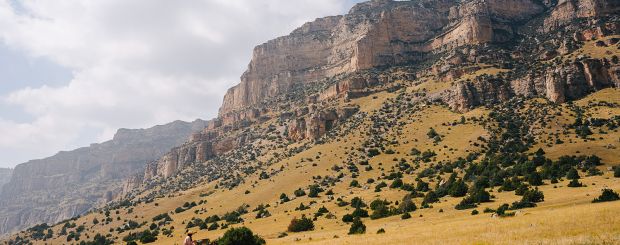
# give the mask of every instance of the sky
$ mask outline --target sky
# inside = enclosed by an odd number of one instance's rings
[[[12,167],[26,161],[50,156],[61,150],[70,150],[111,139],[118,128],[145,128],[178,120],[210,119],[216,116],[225,91],[237,83],[250,60],[253,47],[275,37],[285,35],[304,23],[323,16],[343,14],[358,0],[186,0],[182,1],[154,0],[0,0],[0,167]]]

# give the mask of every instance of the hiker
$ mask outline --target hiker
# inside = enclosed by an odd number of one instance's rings
[[[193,232],[189,232],[188,231],[187,236],[184,241],[183,245],[196,245],[196,241],[195,243],[192,238]]]

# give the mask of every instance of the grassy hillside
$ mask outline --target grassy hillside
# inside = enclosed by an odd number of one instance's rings
[[[605,89],[572,104],[555,105],[540,99],[529,100],[516,106],[523,120],[531,130],[534,143],[528,148],[531,156],[540,147],[552,162],[565,155],[598,155],[604,164],[597,167],[602,175],[587,176],[587,172],[580,172],[580,181],[586,187],[568,188],[569,179],[562,178],[553,184],[547,179],[537,188],[544,193],[544,200],[534,207],[511,211],[515,216],[503,217],[483,212],[486,208],[497,209],[502,203],[510,204],[522,199],[512,191],[501,191],[498,186],[486,189],[492,196],[492,201],[480,203],[477,207],[463,210],[454,209],[464,197],[445,196],[423,208],[425,191],[417,191],[421,196],[412,198],[418,209],[410,213],[411,218],[403,220],[400,214],[378,219],[362,218],[367,233],[360,235],[348,235],[350,223],[343,222],[342,217],[354,211],[352,205],[342,205],[342,201],[349,202],[355,197],[360,197],[367,205],[376,199],[387,200],[393,208],[411,191],[400,188],[390,188],[395,179],[389,176],[400,173],[402,182],[416,187],[418,180],[428,183],[431,190],[447,180],[453,172],[459,179],[466,176],[466,168],[444,169],[449,165],[475,152],[483,152],[489,149],[488,144],[501,127],[500,122],[491,120],[491,115],[512,105],[495,108],[481,108],[462,114],[455,113],[440,105],[419,103],[408,109],[403,91],[381,93],[339,104],[359,105],[362,116],[352,119],[345,125],[336,129],[334,135],[323,144],[312,144],[304,151],[274,163],[267,168],[267,172],[282,170],[266,179],[261,179],[258,173],[249,174],[241,185],[231,190],[216,188],[217,182],[205,183],[191,189],[159,198],[154,201],[110,210],[108,215],[102,210],[51,227],[52,237],[45,240],[31,240],[36,244],[80,243],[61,234],[79,234],[80,241],[92,240],[96,234],[109,234],[109,239],[121,242],[127,235],[148,229],[151,224],[159,230],[156,244],[180,244],[187,230],[196,232],[195,239],[217,239],[227,230],[220,228],[228,222],[230,227],[246,226],[272,244],[306,243],[314,244],[408,244],[412,242],[434,244],[457,243],[554,243],[620,243],[620,219],[615,213],[620,207],[620,202],[591,203],[604,186],[620,192],[620,178],[614,178],[610,167],[618,165],[620,157],[617,147],[620,137],[618,130],[591,126],[591,133],[582,139],[571,126],[579,115],[586,120],[594,118],[609,119],[620,115],[620,89]],[[219,228],[212,230],[196,227],[186,228],[193,218],[204,219],[213,215],[222,216],[243,206],[248,213],[242,214],[240,223],[218,221]],[[315,230],[304,232],[288,232],[287,227],[294,217],[312,217],[323,206],[329,211],[314,221]],[[308,197],[310,184],[326,183],[317,197]],[[173,221],[157,225],[153,218],[166,212]],[[260,219],[254,211],[261,203],[271,215]],[[434,156],[422,161],[416,152],[434,152]],[[197,204],[184,212],[176,213],[186,202]],[[369,157],[365,154],[374,148],[380,149],[378,156]],[[21,237],[36,236],[35,229],[17,235]],[[306,195],[297,197],[293,193],[301,187]],[[284,192],[291,200],[283,203],[279,197]],[[375,187],[383,181],[388,185],[377,192]],[[347,171],[350,165],[356,166],[359,171]],[[50,233],[45,227],[39,234],[44,236]],[[439,138],[429,135],[432,128]],[[352,180],[358,181],[358,186],[351,187]],[[376,234],[379,229],[385,229],[385,234]],[[433,174],[420,174],[435,169]],[[479,211],[479,215],[472,215],[473,210]],[[308,209],[296,210],[302,205]]]

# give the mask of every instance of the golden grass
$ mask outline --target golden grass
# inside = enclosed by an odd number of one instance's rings
[[[586,41],[583,46],[578,50],[567,56],[568,59],[574,59],[581,55],[589,56],[590,57],[600,59],[606,58],[609,59],[614,55],[618,55],[620,52],[617,45],[603,46],[602,47],[596,46],[596,42],[608,40],[612,38],[620,38],[620,35],[611,35],[602,38],[598,40]]]
[[[483,65],[482,68],[472,73],[466,74],[460,77],[459,80],[460,81],[470,80],[483,75],[496,75],[510,71],[509,69],[503,69],[490,66],[486,65]]]
[[[280,193],[286,193],[292,198],[294,189],[306,187],[312,183],[312,176],[326,176],[335,174],[330,168],[335,165],[344,166],[348,154],[363,143],[368,136],[361,130],[333,142],[314,146],[294,156],[275,163],[270,169],[284,167],[285,171],[267,180],[258,180],[256,174],[246,178],[246,183],[232,190],[214,189],[215,183],[207,184],[163,198],[156,199],[154,203],[138,205],[130,215],[125,208],[118,216],[112,211],[113,222],[108,225],[92,225],[93,218],[104,220],[103,214],[90,214],[76,220],[77,225],[84,224],[91,229],[82,235],[82,240],[87,240],[86,235],[92,237],[97,233],[107,234],[110,228],[120,227],[124,220],[146,221],[148,226],[155,215],[171,211],[187,202],[206,200],[207,203],[179,214],[171,214],[175,230],[172,237],[160,236],[155,244],[180,244],[185,236],[185,224],[193,217],[203,218],[215,214],[221,215],[243,204],[250,204],[250,210],[260,204],[271,204],[269,211],[273,216],[262,219],[254,219],[254,212],[244,216],[245,222],[236,226],[247,226],[267,240],[268,244],[463,244],[616,244],[620,242],[620,216],[616,215],[620,207],[620,202],[590,204],[591,200],[600,193],[600,188],[607,186],[620,192],[620,179],[611,177],[608,171],[604,177],[588,177],[581,181],[589,186],[582,188],[566,188],[566,181],[559,184],[557,189],[549,184],[541,187],[545,195],[545,201],[538,207],[524,210],[514,218],[491,218],[489,214],[470,215],[471,210],[460,211],[453,209],[461,198],[444,198],[431,209],[421,209],[412,213],[413,218],[404,221],[397,216],[376,220],[363,220],[367,227],[367,234],[351,236],[347,235],[349,224],[344,224],[339,218],[352,211],[350,207],[341,208],[324,196],[314,199],[303,197],[284,204],[277,204]],[[377,194],[364,180],[377,177],[381,173],[380,168],[389,169],[397,163],[392,158],[408,158],[407,153],[414,147],[422,151],[429,149],[436,151],[438,155],[436,160],[452,160],[466,155],[477,148],[471,143],[488,133],[479,125],[470,123],[448,126],[450,122],[459,121],[462,115],[467,118],[485,116],[489,111],[477,109],[461,115],[438,106],[427,106],[401,120],[405,123],[402,132],[389,132],[388,138],[398,139],[399,144],[394,146],[395,154],[381,154],[370,161],[375,170],[360,172],[358,179],[364,188],[349,188],[350,176],[346,176],[342,182],[333,187],[335,198],[341,197],[347,201],[358,195],[368,202],[377,198],[398,201],[405,195],[405,191],[386,188]],[[607,149],[601,146],[619,138],[617,131],[606,135],[594,135],[605,139],[596,141],[567,143],[544,148],[548,156],[555,157],[580,150],[583,154],[597,154],[610,164],[620,159],[618,150]],[[310,216],[321,206],[325,206],[337,219],[320,218],[315,223],[316,229],[310,232],[292,233],[283,238],[278,238],[293,217],[299,217],[304,214]],[[394,93],[384,92],[352,100],[350,104],[359,105],[363,112],[372,113],[383,106],[386,100],[397,97]],[[477,208],[481,212],[485,207],[495,208],[503,203],[511,203],[521,198],[511,193],[494,192],[497,202],[484,204]],[[615,97],[607,101],[615,100],[619,90],[602,90],[576,103]],[[215,239],[223,234],[225,230],[207,231],[194,229],[196,239]],[[445,138],[435,146],[426,134],[431,127]],[[301,203],[308,205],[312,200],[317,202],[311,209],[300,212],[293,209]],[[51,244],[63,244],[67,241],[57,238],[47,241]],[[407,183],[414,183],[415,175],[407,175],[403,180]],[[114,234],[119,242],[128,233]],[[386,229],[386,234],[375,234],[380,227]],[[571,117],[566,114],[560,119],[569,123]],[[212,195],[201,198],[200,194],[212,191]],[[55,235],[59,233],[61,226],[53,227]],[[194,210],[206,209],[205,213],[195,214]],[[367,120],[361,128],[367,127],[371,124]],[[415,202],[422,203],[419,197]]]

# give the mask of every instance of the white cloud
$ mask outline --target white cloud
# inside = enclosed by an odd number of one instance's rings
[[[12,5],[12,0],[0,0],[0,41],[32,57],[44,57],[72,71],[73,79],[64,86],[24,88],[1,97],[0,102],[21,108],[35,118],[32,122],[19,123],[0,117],[0,156],[0,164],[15,164],[29,159],[48,156],[59,150],[66,150],[92,142],[110,139],[117,128],[124,127],[134,128],[147,127],[179,119],[190,120],[215,116],[225,89],[235,84],[249,61],[253,46],[289,32],[304,22],[323,16],[345,13],[348,0],[197,0],[179,1],[157,0],[95,0],[91,1],[69,0],[24,0]]]

